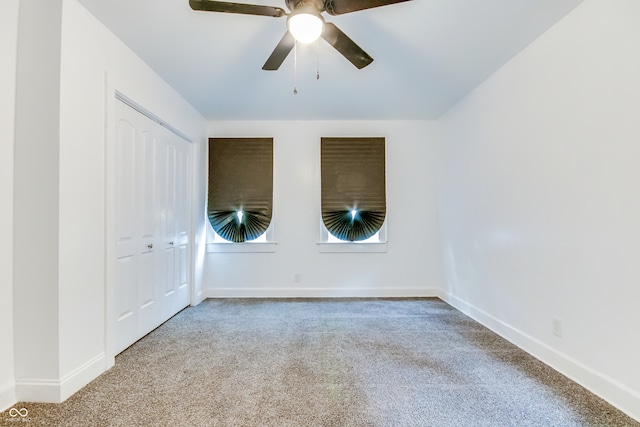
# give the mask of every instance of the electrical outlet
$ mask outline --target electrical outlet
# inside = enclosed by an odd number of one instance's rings
[[[301,274],[299,273],[295,273],[294,276],[294,283],[300,283],[301,281]]]
[[[552,322],[552,331],[554,335],[558,337],[562,337],[563,335],[563,327],[562,320],[553,317]]]

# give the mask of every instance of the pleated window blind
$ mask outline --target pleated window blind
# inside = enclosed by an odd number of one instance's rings
[[[365,240],[377,233],[383,225],[386,215],[385,142],[385,138],[334,138],[322,137],[321,142],[321,212],[323,222],[329,233],[341,240],[348,241],[358,241]]]
[[[265,233],[271,221],[272,215],[273,171],[273,138],[209,138],[209,169],[207,214],[214,231],[225,240],[238,243],[253,240]]]

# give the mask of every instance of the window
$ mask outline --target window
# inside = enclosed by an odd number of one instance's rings
[[[270,226],[272,215],[273,174],[273,138],[209,138],[209,171],[207,215],[215,233],[226,241],[238,243],[260,240]]]
[[[328,233],[327,238],[322,235],[322,242],[332,242],[332,236],[343,242],[381,242],[374,236],[379,235],[385,221],[386,213],[385,138],[326,138],[322,137],[321,142],[321,214],[324,227]]]

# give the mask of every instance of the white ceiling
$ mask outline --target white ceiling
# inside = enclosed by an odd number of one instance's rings
[[[444,112],[516,54],[579,4],[583,0],[417,0],[336,16],[324,15],[326,20],[335,24],[374,58],[374,63],[359,71],[324,41],[308,46],[297,46],[297,80],[294,74],[294,53],[289,55],[278,71],[262,71],[262,66],[286,30],[286,19],[269,17],[193,11],[185,0],[78,0],[207,118],[215,120],[279,120],[434,119]],[[286,8],[283,0],[247,0],[243,2]],[[319,63],[320,79],[315,79]],[[299,94],[292,94],[295,84]]]

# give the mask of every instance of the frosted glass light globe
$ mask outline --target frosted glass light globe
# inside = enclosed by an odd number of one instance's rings
[[[297,14],[292,14],[288,19],[287,23],[289,31],[298,42],[305,43],[310,43],[318,39],[322,32],[324,22],[320,16],[308,13],[299,13]]]

